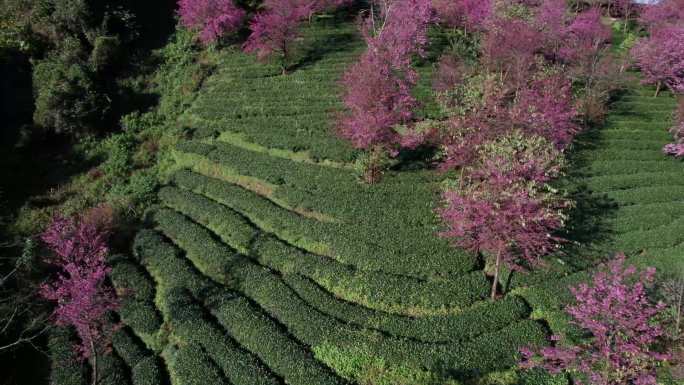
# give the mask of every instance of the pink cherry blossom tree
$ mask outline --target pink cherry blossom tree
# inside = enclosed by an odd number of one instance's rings
[[[460,28],[467,32],[470,31],[481,31],[485,29],[487,21],[493,12],[494,5],[492,0],[433,0],[433,5],[437,15],[439,22],[451,28]]]
[[[246,52],[255,53],[259,60],[265,60],[273,56],[277,56],[283,75],[287,73],[287,68],[293,52],[295,42],[300,36],[301,23],[313,13],[315,2],[300,0],[265,0],[264,5],[265,10],[255,15],[250,24],[251,33],[243,47]]]
[[[183,26],[187,28],[199,31],[199,37],[202,43],[207,44],[214,42],[221,37],[229,33],[237,31],[243,24],[245,17],[245,11],[235,5],[232,0],[178,0],[180,20]]]
[[[660,1],[645,5],[645,7],[640,16],[639,21],[651,30],[680,24],[684,22],[684,0],[662,0]]]
[[[643,82],[647,84],[657,84],[656,97],[663,85],[667,86],[670,90],[676,93],[684,93],[684,25],[680,26],[672,26],[664,27],[652,30],[650,37],[639,40],[632,50],[632,55],[637,65],[641,70],[644,77]]]
[[[56,325],[74,327],[80,340],[78,351],[83,359],[91,359],[93,364],[93,376],[92,383],[96,385],[98,375],[97,358],[98,352],[105,350],[109,344],[113,326],[106,320],[106,313],[118,309],[118,301],[112,288],[106,285],[105,280],[110,269],[106,264],[105,259],[109,251],[107,244],[108,230],[95,215],[86,215],[78,220],[57,216],[42,235],[42,239],[53,255],[47,260],[58,269],[55,279],[41,287],[40,293],[45,298],[56,303],[56,308],[53,315]]]
[[[565,0],[545,0],[536,10],[534,23],[542,32],[543,37],[544,53],[548,56],[555,59],[563,42],[563,38],[569,19],[567,4]]]
[[[341,82],[343,89],[342,99],[348,111],[340,117],[339,132],[342,137],[350,141],[354,147],[371,151],[392,150],[403,141],[396,129],[397,125],[409,122],[413,116],[413,111],[418,104],[411,92],[418,79],[418,75],[411,65],[413,55],[424,55],[427,42],[427,27],[433,19],[433,12],[429,0],[394,0],[377,3],[377,14],[369,16],[361,25],[361,31],[367,46],[366,53],[344,73]],[[406,141],[413,146],[415,141]]]
[[[504,81],[517,89],[524,83],[534,69],[536,62],[536,55],[541,49],[544,43],[544,38],[540,31],[527,21],[520,19],[496,18],[489,23],[489,27],[483,39],[482,46],[482,61],[488,70],[498,73]]]
[[[571,289],[577,303],[566,308],[567,313],[572,317],[572,322],[591,336],[588,340],[576,345],[557,345],[553,347],[546,347],[537,352],[527,349],[521,351],[523,358],[519,366],[526,369],[540,367],[553,374],[568,373],[573,375],[576,384],[609,385],[637,384],[642,385],[656,385],[656,369],[659,363],[669,358],[668,354],[658,352],[655,348],[657,341],[663,334],[661,327],[654,322],[657,316],[663,309],[665,305],[652,303],[647,296],[646,285],[653,282],[655,269],[649,268],[639,274],[634,266],[625,266],[625,255],[621,254],[609,263],[606,270],[600,270],[595,273],[591,283],[584,283]],[[553,336],[553,341],[562,342],[561,336]]]
[[[563,150],[570,144],[580,129],[577,123],[578,117],[578,112],[574,106],[571,81],[564,76],[557,74],[536,79],[519,91],[516,101],[511,110],[511,120],[526,133],[542,136],[555,145],[557,149]]]
[[[442,196],[444,205],[438,212],[447,228],[439,235],[452,239],[456,246],[478,253],[484,253],[494,261],[494,278],[490,298],[496,299],[500,268],[504,264],[515,270],[521,270],[540,263],[540,258],[556,249],[559,238],[552,234],[564,225],[563,210],[570,205],[549,187],[546,182],[560,175],[563,159],[554,147],[540,137],[530,137],[518,132],[481,146],[477,163],[462,176],[463,180],[448,186]]]
[[[603,24],[601,11],[597,6],[578,14],[565,30],[563,35],[564,43],[559,52],[561,58],[567,62],[576,64],[582,66],[587,66],[597,61],[598,52],[610,41],[612,34],[610,27]]]

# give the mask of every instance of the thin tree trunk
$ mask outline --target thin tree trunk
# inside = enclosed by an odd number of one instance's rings
[[[491,299],[494,300],[496,299],[498,281],[500,266],[502,253],[500,250],[497,254],[495,265],[495,269],[493,282],[491,292]]]
[[[679,293],[678,297],[676,317],[675,326],[675,331],[676,335],[674,336],[674,340],[679,340],[681,333],[681,316],[682,302],[684,298],[684,280],[679,282]]]
[[[97,385],[98,379],[98,367],[97,356],[97,352],[95,348],[94,343],[92,340],[90,344],[91,346],[91,351],[93,359],[93,367],[92,380],[92,384],[90,385]]]

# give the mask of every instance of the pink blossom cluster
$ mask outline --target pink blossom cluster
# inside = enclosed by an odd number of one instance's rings
[[[676,120],[675,125],[668,131],[673,135],[674,139],[674,143],[667,144],[663,148],[663,154],[670,155],[676,158],[684,158],[684,99],[682,99],[679,104],[675,119]]]
[[[540,50],[543,44],[543,36],[532,24],[520,19],[496,18],[490,22],[482,44],[482,61],[487,68],[507,75],[505,81],[509,82],[516,87],[524,83],[536,63],[536,55]]]
[[[654,29],[649,37],[641,40],[635,45],[632,51],[632,55],[636,63],[639,67],[644,77],[643,82],[647,84],[662,84],[667,86],[671,90],[676,93],[684,93],[684,24],[677,26],[670,26]]]
[[[441,140],[444,156],[441,166],[443,170],[469,166],[478,158],[479,149],[484,143],[492,141],[510,131],[512,127],[507,124],[508,120],[508,109],[504,104],[503,95],[498,93],[485,96],[481,105],[477,106],[475,110],[469,112],[464,115],[456,115],[450,118],[447,124],[447,128]]]
[[[494,4],[492,0],[433,0],[433,5],[440,23],[452,28],[461,28],[467,31],[481,31],[485,29],[487,21],[493,13]]]
[[[563,166],[562,158],[555,148],[542,138],[516,132],[481,146],[475,165],[466,169],[459,184],[448,187],[442,195],[444,206],[437,211],[447,228],[439,235],[452,239],[456,245],[470,251],[486,253],[496,261],[492,298],[495,294],[498,274],[502,262],[511,269],[520,270],[538,264],[541,257],[555,250],[560,239],[552,234],[564,225],[563,210],[568,207],[568,202],[558,197],[548,188],[547,183],[559,175]]]
[[[285,62],[291,53],[293,43],[299,36],[300,24],[312,14],[317,3],[300,0],[266,0],[263,5],[265,10],[257,14],[250,23],[251,34],[243,47],[245,51],[255,53],[261,61],[275,54],[281,55],[283,72],[285,72]]]
[[[109,338],[108,331],[109,325],[105,317],[107,313],[118,308],[118,301],[112,289],[105,284],[105,279],[110,270],[106,263],[105,259],[109,251],[107,244],[108,230],[98,223],[99,218],[85,216],[79,221],[57,215],[42,235],[42,239],[54,255],[48,261],[59,269],[55,280],[42,286],[40,292],[43,297],[56,303],[54,314],[56,324],[74,327],[80,339],[79,351],[84,360],[96,353],[93,349],[101,349]]]
[[[625,266],[625,255],[621,254],[608,264],[607,270],[600,270],[594,274],[591,284],[584,283],[571,289],[577,304],[567,307],[566,311],[572,318],[573,323],[591,335],[588,341],[575,345],[559,345],[552,347],[547,347],[535,352],[528,348],[521,351],[523,358],[520,366],[525,369],[540,367],[554,374],[566,372],[578,373],[580,377],[575,379],[576,384],[607,385],[636,384],[641,385],[656,385],[656,369],[659,363],[669,358],[668,354],[658,352],[655,348],[659,338],[664,333],[655,321],[656,317],[664,309],[664,304],[654,304],[648,299],[646,286],[654,281],[655,268],[649,268],[639,274],[634,266]],[[561,336],[553,336],[553,341],[561,341]]]
[[[349,68],[342,77],[343,94],[342,98],[348,112],[339,120],[339,134],[358,148],[367,149],[378,146],[390,149],[401,143],[402,139],[395,129],[396,125],[408,122],[413,116],[413,111],[418,104],[411,92],[418,79],[418,75],[411,65],[413,55],[424,55],[427,42],[427,27],[433,19],[433,12],[429,0],[393,0],[380,9],[380,22],[371,16],[362,25],[362,32],[368,48],[360,59]],[[416,146],[416,135],[404,141],[411,146]],[[381,24],[379,30],[373,27]]]
[[[558,53],[560,58],[567,62],[582,64],[593,61],[599,51],[606,43],[610,41],[612,34],[610,28],[602,23],[601,18],[601,12],[599,8],[592,8],[578,14],[565,30],[562,36],[563,43]]]
[[[226,34],[237,31],[242,25],[246,15],[245,11],[235,5],[232,0],[178,0],[180,20],[182,24],[187,28],[199,31],[199,37],[203,44],[208,44],[215,41]]]
[[[563,35],[568,23],[569,17],[566,0],[546,0],[538,7],[534,21],[535,26],[541,30],[543,35],[545,48],[551,52],[557,52],[559,46],[563,41]]]
[[[326,11],[330,11],[350,4],[352,0],[264,0],[263,5],[264,10],[256,14],[250,23],[251,34],[243,46],[244,52],[255,53],[259,60],[264,60],[275,55],[279,55],[283,72],[286,73],[287,61],[292,53],[294,43],[300,36],[300,28],[302,23],[316,13]]]
[[[533,81],[519,92],[515,103],[512,108],[511,115],[511,121],[527,133],[544,137],[556,146],[561,151],[571,144],[575,136],[581,130],[577,123],[578,113],[574,105],[570,80],[561,75],[552,75]]]
[[[646,5],[640,16],[639,21],[651,30],[674,25],[681,24],[684,20],[684,0],[661,0],[661,1]]]
[[[668,155],[672,156],[676,158],[680,158],[684,157],[684,144],[680,143],[668,143],[670,144],[666,144],[663,148],[663,154]]]
[[[485,97],[481,105],[464,115],[451,116],[441,142],[445,154],[441,169],[447,169],[468,166],[476,159],[479,148],[482,144],[507,134],[516,129],[528,135],[536,135],[544,138],[559,150],[564,150],[571,144],[581,127],[577,124],[578,112],[574,106],[570,81],[562,74],[541,77],[524,85],[511,104],[502,92],[494,93]]]

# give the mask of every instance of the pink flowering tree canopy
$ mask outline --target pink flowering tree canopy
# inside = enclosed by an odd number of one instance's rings
[[[640,16],[639,21],[651,30],[674,25],[681,24],[684,20],[684,0],[663,0],[646,5]]]
[[[479,161],[458,182],[448,184],[442,196],[444,205],[438,212],[447,228],[439,235],[452,239],[456,245],[472,252],[484,253],[494,260],[494,280],[491,293],[492,300],[496,297],[499,271],[503,263],[513,270],[521,270],[540,263],[541,257],[555,250],[560,239],[551,234],[563,226],[565,220],[564,209],[570,205],[548,186],[547,182],[559,175],[563,166],[563,159],[554,147],[541,137],[530,137],[518,132],[480,146]]]
[[[433,5],[440,23],[452,28],[460,28],[469,31],[483,31],[486,27],[486,23],[493,12],[494,5],[492,0],[433,0]]]
[[[427,42],[427,30],[429,23],[434,19],[429,0],[394,0],[379,4],[378,15],[372,15],[362,23],[362,33],[368,49],[344,74],[341,81],[343,89],[342,99],[348,111],[342,116],[339,123],[340,135],[351,142],[354,147],[367,150],[377,147],[390,149],[402,141],[395,128],[396,125],[408,122],[413,116],[413,111],[418,104],[411,92],[418,79],[418,75],[411,65],[413,55],[424,55]]]
[[[639,273],[634,266],[625,266],[625,255],[621,254],[608,264],[607,269],[595,273],[591,283],[584,283],[570,289],[576,300],[574,305],[568,306],[566,311],[572,318],[572,323],[588,333],[590,337],[587,341],[577,345],[559,344],[534,352],[530,349],[523,349],[520,366],[526,369],[540,367],[553,374],[568,373],[573,376],[576,384],[593,385],[620,385],[625,384],[656,385],[656,369],[659,363],[669,358],[668,354],[658,352],[655,347],[663,332],[655,321],[656,317],[664,309],[664,304],[654,304],[648,299],[646,285],[653,282],[655,269],[651,268]],[[561,336],[553,336],[553,341],[562,342]]]
[[[529,134],[542,136],[555,145],[557,149],[562,150],[572,143],[573,139],[580,129],[577,123],[578,113],[574,106],[571,82],[564,76],[557,74],[534,80],[519,92],[515,103],[511,111],[511,120]]]
[[[105,317],[107,313],[118,308],[118,302],[113,290],[104,283],[110,268],[106,265],[105,259],[109,251],[107,244],[108,230],[98,223],[98,219],[85,216],[79,220],[57,216],[42,235],[42,239],[53,255],[47,260],[58,269],[56,278],[41,287],[41,296],[57,304],[54,314],[55,323],[62,326],[70,326],[74,327],[80,340],[79,351],[82,358],[87,359],[94,356],[108,345],[111,327]]]
[[[235,32],[242,26],[245,18],[245,11],[235,5],[232,0],[179,0],[179,14],[182,25],[187,28],[199,31],[199,37],[202,43],[207,44],[217,41],[221,37],[227,34]]]
[[[579,13],[564,31],[563,36],[564,42],[559,52],[559,56],[566,62],[575,63],[581,66],[588,66],[594,63],[600,50],[610,41],[612,34],[610,27],[602,23],[602,14],[599,8],[595,7]]]
[[[317,3],[301,0],[265,0],[264,5],[265,10],[256,15],[250,24],[251,33],[243,47],[246,52],[255,53],[259,60],[264,60],[270,57],[277,56],[279,60],[283,74],[287,71],[288,62],[291,58],[296,40],[300,37],[300,31],[301,23],[311,15]]]
[[[684,93],[684,25],[679,26],[670,26],[656,29],[652,31],[650,36],[639,41],[632,50],[632,55],[644,78],[644,83],[649,84],[665,85],[672,91],[676,93]]]
[[[501,74],[505,81],[517,88],[525,82],[536,62],[536,55],[544,44],[544,36],[532,23],[521,19],[497,18],[489,22],[489,27],[483,39],[482,52],[483,64],[490,70]]]

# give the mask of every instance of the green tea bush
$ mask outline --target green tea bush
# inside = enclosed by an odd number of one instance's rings
[[[165,378],[162,373],[161,366],[157,357],[151,356],[146,356],[134,365],[131,370],[131,375],[132,385],[162,385],[166,383]]]
[[[188,344],[195,344],[202,346],[204,350],[221,369],[231,384],[240,385],[270,385],[279,384],[277,380],[255,355],[245,350],[223,330],[211,321],[211,315],[199,305],[193,301],[185,289],[171,289],[164,293],[163,301],[166,307],[165,311],[169,317],[169,322],[175,337]]]
[[[331,316],[351,324],[388,333],[394,336],[410,338],[426,342],[440,342],[469,340],[482,334],[503,328],[529,315],[530,310],[526,303],[520,297],[510,296],[496,302],[485,302],[464,310],[455,315],[412,317],[399,316],[365,308],[356,304],[344,301],[330,294],[311,280],[296,274],[288,274],[283,277],[288,286],[294,290],[302,299],[320,311]]]
[[[270,236],[261,237],[251,246],[257,259],[265,265],[285,273],[297,273],[310,276],[337,295],[348,298],[375,308],[396,312],[421,311],[434,312],[467,306],[483,298],[486,294],[487,281],[481,271],[462,276],[458,281],[437,280],[433,281],[424,281],[378,272],[361,271],[338,263],[327,258],[302,252]],[[220,282],[228,282],[228,276],[241,276],[235,272],[250,264],[246,257],[239,255],[232,249],[216,241],[208,230],[194,223],[178,213],[168,210],[160,210],[155,216],[158,226],[170,237],[187,251],[189,256],[202,272]],[[212,209],[203,215],[210,215]]]
[[[65,328],[53,328],[48,335],[48,349],[50,357],[50,380],[53,385],[87,385],[87,373],[86,369],[79,360],[73,344],[74,333]]]
[[[203,385],[207,384],[218,385],[230,385],[228,381],[223,375],[220,370],[207,354],[200,346],[194,344],[191,344],[169,349],[167,361],[171,376],[171,380],[173,384],[194,385]]]
[[[154,301],[155,296],[154,283],[145,274],[139,266],[127,261],[122,261],[114,264],[112,268],[111,276],[114,286],[122,299],[121,307],[119,313],[123,321],[137,332],[149,335],[156,333],[160,329],[162,322],[161,317],[155,306]]]
[[[231,153],[222,151],[211,152],[212,147],[195,143],[191,144],[193,153],[209,154],[208,159],[231,156],[232,160],[216,161],[220,165],[225,164],[233,170],[233,175],[245,175],[277,186],[272,196],[264,197],[220,180],[182,171],[173,177],[175,184],[206,196],[237,211],[261,227],[297,246],[321,254],[326,254],[344,263],[366,270],[381,270],[391,273],[425,278],[437,274],[457,276],[475,269],[476,257],[471,254],[450,250],[447,242],[434,236],[438,225],[428,200],[434,193],[434,182],[429,175],[418,173],[388,176],[384,183],[365,188],[358,184],[353,172],[326,167],[279,161],[275,158],[234,148]],[[262,170],[257,172],[249,171],[246,163],[252,163],[251,168]],[[319,213],[305,216],[294,211],[296,207],[299,212]],[[402,214],[397,213],[395,207],[402,207]],[[331,221],[313,219],[328,217]],[[393,228],[392,232],[382,231],[389,227]],[[401,190],[405,185],[411,192]],[[264,174],[272,175],[269,180]]]

